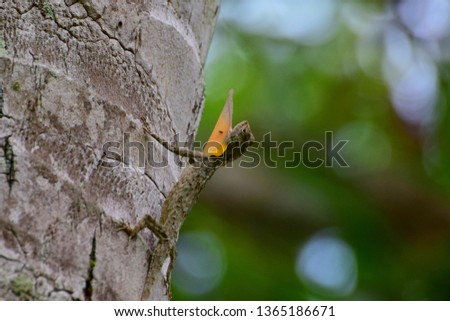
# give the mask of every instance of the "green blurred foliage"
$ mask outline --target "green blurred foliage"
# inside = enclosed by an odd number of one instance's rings
[[[177,277],[185,277],[176,265],[173,288],[174,300],[305,300],[312,299],[423,300],[450,300],[450,121],[448,107],[450,96],[449,61],[443,58],[435,60],[438,88],[431,121],[414,123],[401,116],[393,106],[392,90],[383,74],[384,41],[382,36],[358,34],[350,28],[343,15],[337,15],[333,37],[319,44],[307,45],[297,40],[247,29],[227,19],[219,20],[206,69],[206,104],[197,139],[206,141],[222,108],[228,88],[235,88],[234,122],[248,119],[255,135],[259,140],[269,131],[275,141],[293,141],[297,152],[305,142],[312,140],[323,142],[326,131],[333,131],[335,139],[349,140],[341,153],[349,164],[349,168],[329,167],[309,168],[302,166],[287,168],[283,161],[293,156],[294,149],[284,155],[271,154],[278,163],[275,169],[262,164],[252,169],[233,168],[221,169],[208,185],[199,202],[188,216],[181,235],[207,231],[215,236],[223,249],[223,272],[217,285],[202,294],[177,286]],[[301,249],[316,235],[328,234],[348,245],[356,260],[355,285],[348,291],[340,292],[319,284],[312,285],[299,272],[297,264]],[[347,1],[346,6],[353,4],[368,15],[383,12],[391,2],[384,1],[362,3]],[[424,42],[416,38],[394,15],[390,22],[407,35],[416,48],[421,49]],[[342,262],[335,256],[324,262],[332,276]],[[444,52],[450,42],[447,34],[440,43]],[[259,147],[258,152],[267,158],[267,151]],[[337,11],[341,10],[344,2],[338,2]],[[317,250],[319,257],[327,251]],[[199,283],[206,281],[197,275]],[[202,271],[191,271],[194,276]]]

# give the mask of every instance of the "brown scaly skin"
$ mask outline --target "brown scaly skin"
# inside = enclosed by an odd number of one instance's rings
[[[162,281],[169,295],[170,277],[176,255],[175,247],[181,227],[188,213],[197,200],[206,183],[219,168],[235,160],[245,153],[248,147],[254,144],[255,140],[247,121],[242,121],[231,130],[227,143],[227,148],[222,156],[208,156],[200,152],[187,149],[174,147],[156,135],[150,132],[147,125],[143,130],[169,150],[181,156],[189,157],[190,165],[183,171],[179,180],[168,195],[163,205],[160,219],[158,223],[151,215],[147,215],[138,222],[134,228],[125,223],[120,223],[118,228],[135,237],[142,229],[147,228],[158,237],[159,241],[152,255],[149,267],[147,281],[143,291],[141,299],[151,299],[158,296],[151,291]]]

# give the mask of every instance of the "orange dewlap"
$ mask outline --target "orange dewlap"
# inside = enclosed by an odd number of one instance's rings
[[[225,151],[227,147],[227,141],[229,137],[232,127],[233,96],[233,91],[231,88],[228,93],[227,100],[223,109],[209,139],[204,148],[204,153],[210,156],[221,156]]]

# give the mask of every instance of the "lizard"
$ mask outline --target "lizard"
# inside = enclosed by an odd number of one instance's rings
[[[130,237],[136,237],[139,232],[145,228],[149,229],[159,240],[151,256],[145,285],[140,299],[157,299],[162,293],[155,293],[155,289],[162,286],[166,291],[165,295],[171,296],[170,288],[170,277],[176,256],[176,245],[180,229],[187,215],[197,200],[206,183],[219,168],[235,160],[247,151],[248,147],[255,144],[255,139],[247,121],[242,121],[232,128],[233,95],[233,90],[230,90],[224,107],[212,133],[203,151],[199,151],[176,147],[152,132],[144,118],[144,132],[153,138],[171,152],[189,159],[189,163],[182,173],[180,178],[169,193],[162,206],[161,215],[158,222],[152,215],[146,215],[133,227],[123,221],[118,224],[118,230],[126,232]]]

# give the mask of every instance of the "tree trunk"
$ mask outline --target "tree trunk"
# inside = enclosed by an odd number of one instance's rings
[[[158,217],[165,197],[179,177],[180,168],[173,163],[159,169],[142,163],[142,146],[147,147],[141,117],[148,119],[153,131],[162,137],[172,138],[176,133],[192,142],[203,106],[204,89],[202,70],[215,23],[219,0],[133,0],[129,1],[57,0],[2,0],[0,7],[0,299],[75,300],[140,300],[149,262],[156,240],[150,232],[144,232],[137,242],[129,242],[126,234],[116,232],[115,223],[122,219],[133,224],[149,212]],[[110,154],[104,152],[104,145],[112,141],[116,151],[124,156],[115,159],[119,166],[103,166],[111,163]],[[153,299],[168,299],[162,283],[161,289]]]

